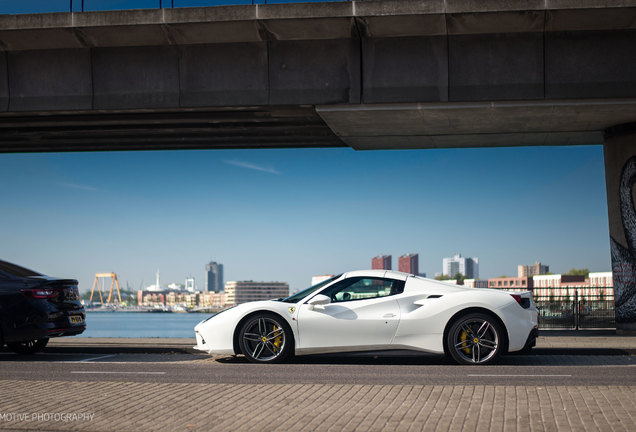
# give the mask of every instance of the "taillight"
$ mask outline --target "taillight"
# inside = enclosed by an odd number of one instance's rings
[[[57,290],[45,288],[35,288],[31,289],[24,289],[20,291],[28,297],[38,299],[48,299],[56,297],[60,292]]]
[[[517,294],[510,294],[517,302],[522,308],[527,309],[530,307],[530,299],[527,297],[522,297],[521,295]]]

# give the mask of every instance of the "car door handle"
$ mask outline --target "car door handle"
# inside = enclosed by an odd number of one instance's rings
[[[383,318],[392,318],[396,316],[396,314],[392,313],[388,313],[384,315],[383,314]]]

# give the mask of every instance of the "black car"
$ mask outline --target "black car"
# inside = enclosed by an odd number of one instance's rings
[[[25,268],[0,260],[0,349],[5,343],[10,350],[22,354],[31,354],[43,349],[51,337],[67,336],[81,334],[86,328],[86,315],[80,299],[77,280],[53,278]]]

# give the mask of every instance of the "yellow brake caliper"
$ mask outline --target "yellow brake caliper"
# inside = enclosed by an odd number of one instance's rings
[[[467,344],[466,341],[468,337],[466,331],[462,331],[460,338],[461,341],[464,342],[462,350],[468,355],[471,353],[470,349]]]
[[[277,352],[280,348],[282,344],[282,335],[275,338],[273,344],[275,348],[275,349]],[[273,332],[275,332],[278,328],[279,327],[273,326]]]

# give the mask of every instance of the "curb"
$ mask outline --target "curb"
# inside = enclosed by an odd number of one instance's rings
[[[53,346],[45,348],[44,353],[62,353],[85,354],[199,354],[206,355],[205,353],[196,350],[190,347],[162,347],[154,347],[142,346],[138,347],[122,346]]]
[[[185,354],[207,356],[209,355],[188,346],[139,346],[135,347],[131,346],[112,345],[108,346],[78,346],[49,346],[42,352],[47,353],[99,354]],[[528,353],[510,353],[511,356],[520,355],[527,355],[548,356],[559,355],[582,356],[627,356],[636,355],[636,348],[566,348],[562,347],[548,348],[542,348],[534,348]],[[423,355],[429,355],[415,351],[393,351],[331,354],[331,356],[365,356],[369,355],[390,356],[394,355],[407,357]]]

